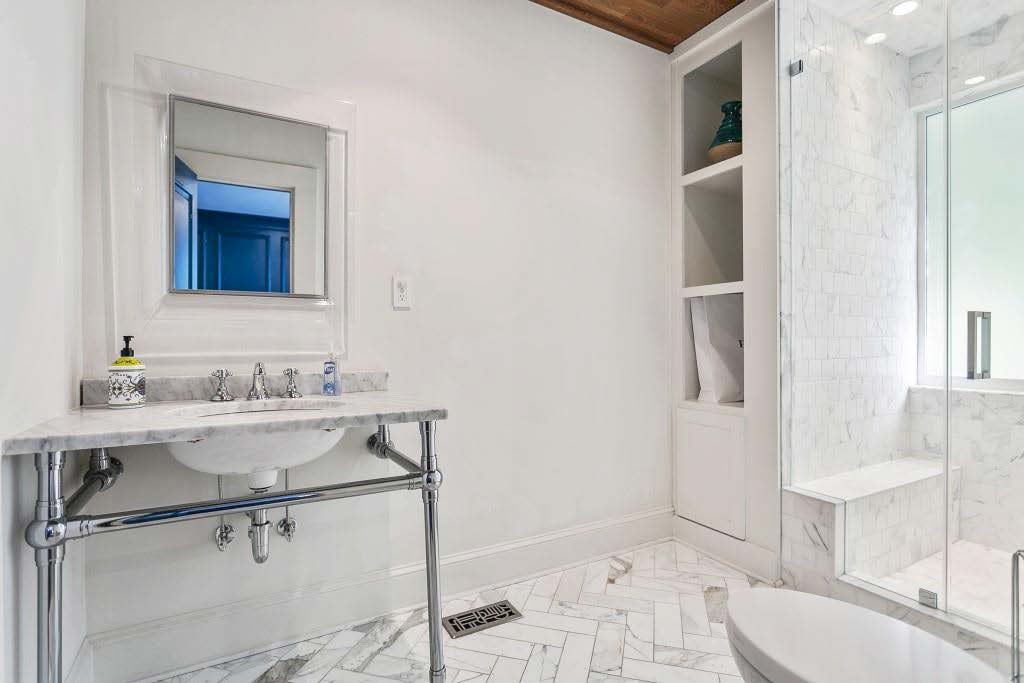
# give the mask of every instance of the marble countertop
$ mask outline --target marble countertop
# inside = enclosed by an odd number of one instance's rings
[[[0,454],[11,455],[60,450],[70,450],[203,440],[212,436],[324,429],[442,420],[447,418],[447,409],[435,403],[396,396],[386,391],[360,391],[332,397],[318,396],[307,399],[272,399],[260,402],[262,410],[251,412],[238,412],[253,408],[254,403],[242,399],[225,403],[192,400],[152,402],[141,408],[111,409],[104,406],[85,406],[5,439],[0,444]],[[310,407],[299,410],[281,410],[298,401],[308,401]]]

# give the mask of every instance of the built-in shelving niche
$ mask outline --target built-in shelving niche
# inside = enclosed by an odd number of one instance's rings
[[[707,543],[742,566],[760,565],[765,574],[775,576],[778,509],[770,503],[777,489],[778,445],[777,191],[776,132],[777,125],[774,2],[747,0],[740,5],[751,10],[703,37],[680,46],[672,67],[673,89],[672,196],[673,282],[677,296],[673,304],[674,501],[680,537]],[[696,366],[691,307],[698,296],[713,301],[722,294],[743,296],[744,403],[721,404],[698,400],[700,385]],[[712,164],[706,153],[722,121],[722,104],[733,99],[743,102],[743,154]],[[709,489],[708,480],[720,484]]]
[[[742,155],[724,161],[683,177],[683,214],[684,288],[743,281],[743,202]]]
[[[729,414],[742,414],[745,402],[725,403],[714,403],[698,401],[700,386],[697,370],[690,301],[697,296],[716,296],[721,294],[742,293],[742,283],[729,283],[721,287],[692,289],[685,290],[682,302],[682,363],[683,367],[682,378],[682,394],[679,407]],[[710,290],[703,294],[698,290]]]
[[[721,105],[728,100],[742,100],[742,44],[737,44],[683,76],[682,90],[683,102],[683,133],[682,138],[683,164],[683,174],[690,174],[709,165],[707,151],[722,121]]]

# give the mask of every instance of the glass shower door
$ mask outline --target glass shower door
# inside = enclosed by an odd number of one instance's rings
[[[780,97],[789,97],[788,134],[791,175],[789,232],[782,235],[784,318],[791,353],[782,391],[789,402],[788,483],[823,499],[841,502],[845,533],[835,560],[840,572],[904,597],[944,607],[947,524],[945,391],[920,391],[920,307],[921,253],[932,247],[941,266],[927,274],[930,295],[945,301],[945,241],[927,245],[920,234],[925,206],[921,198],[919,130],[926,105],[918,94],[915,64],[927,60],[942,67],[944,56],[944,21],[926,1],[909,13],[887,4],[818,0],[796,0],[780,6],[780,49],[790,49],[791,76]],[[944,306],[930,322],[936,327],[941,379],[946,323]],[[945,188],[941,177],[927,189],[941,196]]]
[[[942,112],[930,118],[927,144],[949,146],[947,225],[928,224],[929,235],[949,231],[949,361],[950,512],[949,609],[1008,632],[1010,626],[1010,554],[1024,546],[1024,353],[1024,183],[1024,0],[1005,0],[995,3],[972,0],[949,0],[949,70],[933,82],[948,83],[949,139],[941,140]],[[940,172],[929,165],[929,175]]]

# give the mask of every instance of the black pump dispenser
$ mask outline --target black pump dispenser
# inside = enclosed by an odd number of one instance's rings
[[[133,349],[129,347],[134,337],[131,335],[124,335],[123,338],[125,346],[121,349],[120,354],[121,357],[134,357],[135,354]]]

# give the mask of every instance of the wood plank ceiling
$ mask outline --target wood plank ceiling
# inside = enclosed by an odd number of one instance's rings
[[[741,2],[741,0],[531,0],[536,3],[670,54],[675,46]]]

